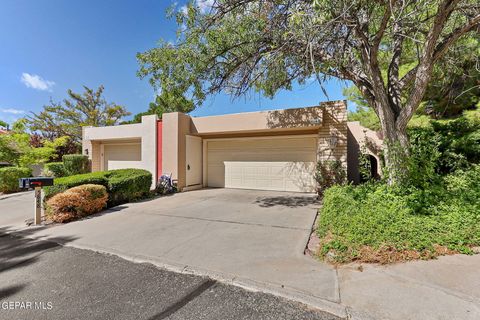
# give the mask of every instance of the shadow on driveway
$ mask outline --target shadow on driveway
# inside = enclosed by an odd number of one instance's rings
[[[259,198],[254,202],[261,207],[267,208],[271,207],[280,206],[291,208],[303,207],[313,205],[319,205],[319,201],[317,199],[313,194],[308,196],[283,196],[263,197]]]
[[[14,269],[26,267],[36,263],[41,255],[46,252],[59,249],[61,246],[55,242],[67,243],[76,239],[72,237],[61,237],[49,239],[48,241],[32,238],[35,233],[43,229],[43,227],[32,229],[25,229],[21,231],[16,231],[7,227],[0,227],[0,274]],[[22,283],[3,287],[0,285],[0,301],[23,290],[27,285]]]

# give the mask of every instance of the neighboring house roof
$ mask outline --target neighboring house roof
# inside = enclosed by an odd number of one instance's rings
[[[378,133],[361,125],[359,121],[352,122],[348,122],[347,125],[349,130],[355,139],[361,147],[365,143],[365,139],[367,139],[367,143],[366,146],[372,153],[376,154],[376,151],[382,149],[383,140],[380,138]],[[375,147],[376,150],[372,150],[372,147]]]

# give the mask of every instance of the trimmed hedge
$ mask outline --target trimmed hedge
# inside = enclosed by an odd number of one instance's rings
[[[62,177],[67,176],[68,174],[63,163],[61,162],[53,162],[49,163],[45,163],[43,173],[45,176]]]
[[[44,187],[45,198],[48,199],[57,194],[73,187],[86,184],[94,184],[106,186],[109,196],[108,206],[110,207],[139,199],[145,196],[149,193],[152,180],[152,176],[150,172],[140,169],[121,169],[115,170],[89,173],[54,179],[54,186]]]
[[[88,165],[89,163],[88,156],[80,154],[71,154],[69,155],[64,155],[62,158],[63,164],[65,169],[69,176],[70,175],[83,174],[88,172]]]
[[[32,169],[24,167],[5,167],[0,169],[0,191],[5,193],[14,192],[20,191],[19,184],[19,179],[26,177],[31,177],[32,173]]]

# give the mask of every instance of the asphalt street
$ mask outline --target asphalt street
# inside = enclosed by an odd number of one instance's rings
[[[8,235],[0,231],[0,319],[125,319],[276,319],[340,319],[332,315],[312,309],[304,305],[265,293],[251,292],[235,286],[228,285],[206,278],[192,275],[180,274],[160,269],[153,265],[134,263],[115,256],[97,253],[92,251],[60,246],[55,243],[29,239],[25,237]]]

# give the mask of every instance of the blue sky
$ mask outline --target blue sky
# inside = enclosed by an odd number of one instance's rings
[[[176,26],[175,21],[166,18],[165,10],[174,2],[170,0],[84,0],[80,1],[60,0],[1,0],[0,8],[0,119],[11,123],[31,111],[37,112],[52,99],[57,102],[67,97],[67,88],[77,92],[82,92],[82,85],[97,87],[102,83],[105,87],[105,96],[108,101],[123,105],[133,114],[146,110],[149,102],[153,101],[154,91],[146,79],[141,81],[136,75],[138,64],[135,57],[137,52],[142,52],[154,47],[159,39],[174,41]],[[197,116],[315,105],[328,99],[322,94],[317,83],[313,82],[302,87],[296,86],[292,92],[282,91],[272,100],[253,94],[232,101],[231,97],[225,94],[221,94],[211,97],[191,114]],[[330,100],[343,99],[342,90],[343,82],[331,81],[326,86]],[[177,5],[179,10],[186,2],[179,0]]]

